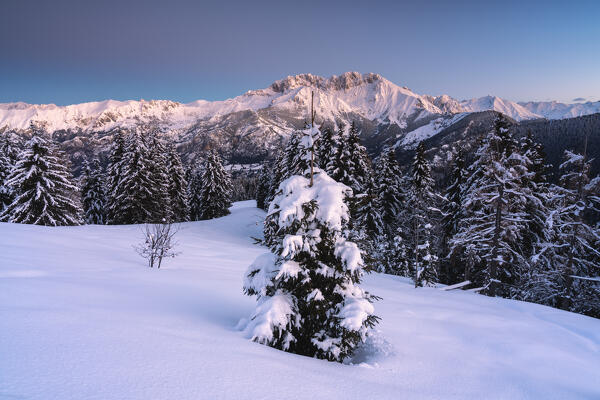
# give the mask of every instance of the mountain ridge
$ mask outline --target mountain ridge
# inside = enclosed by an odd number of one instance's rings
[[[31,104],[20,102],[0,104],[0,128],[20,130],[27,129],[32,121],[45,123],[49,131],[65,129],[89,131],[101,131],[120,126],[134,125],[142,120],[159,120],[176,129],[192,125],[198,120],[208,119],[242,111],[255,111],[271,108],[290,111],[305,111],[301,107],[308,107],[310,92],[314,90],[317,113],[323,119],[335,120],[343,113],[355,113],[373,121],[394,123],[403,128],[411,117],[422,118],[451,114],[492,110],[501,112],[518,121],[537,118],[560,119],[600,112],[600,102],[566,104],[557,102],[514,102],[491,95],[465,100],[459,100],[447,95],[434,96],[418,94],[407,88],[397,85],[378,74],[348,72],[338,76],[325,77],[309,74],[289,76],[274,82],[267,88],[252,90],[230,99],[214,101],[198,100],[188,103],[182,103],[170,100],[107,100],[60,106],[52,104]]]
[[[422,140],[428,139],[472,116],[478,121],[493,118],[485,112],[501,112],[518,121],[543,119],[545,114],[558,120],[563,114],[570,117],[600,112],[600,102],[569,105],[557,102],[517,103],[491,96],[459,101],[447,95],[434,96],[418,94],[406,87],[400,86],[377,74],[348,72],[326,78],[310,74],[302,74],[283,78],[262,89],[252,90],[230,99],[219,101],[198,100],[188,103],[181,103],[169,100],[108,100],[64,106],[50,105],[32,105],[21,102],[0,104],[0,133],[12,133],[27,138],[31,133],[31,123],[44,129],[67,151],[76,166],[92,155],[105,159],[115,131],[151,124],[157,125],[177,146],[187,162],[193,160],[210,148],[217,148],[231,163],[248,163],[257,162],[273,156],[295,130],[302,129],[308,118],[313,91],[318,124],[325,124],[334,128],[356,122],[361,131],[361,139],[371,154],[375,156],[387,145],[410,151]]]

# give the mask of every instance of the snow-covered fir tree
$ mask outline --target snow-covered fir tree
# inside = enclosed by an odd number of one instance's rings
[[[199,162],[198,160],[194,160],[188,167],[189,172],[188,187],[189,215],[189,219],[192,221],[197,221],[201,220],[202,210],[201,204],[202,182],[202,177],[203,173],[202,170],[203,162]]]
[[[147,166],[149,176],[148,177],[152,183],[149,189],[152,192],[151,197],[152,201],[149,204],[151,216],[149,220],[155,222],[168,221],[175,221],[174,216],[173,204],[170,197],[172,188],[171,183],[172,173],[176,172],[169,169],[168,160],[167,147],[161,136],[162,134],[161,130],[153,125],[142,129],[141,136],[144,146],[140,146]],[[182,189],[182,195],[185,196],[185,192]],[[181,176],[183,179],[183,171],[181,171]]]
[[[203,164],[201,181],[202,185],[200,193],[200,212],[199,219],[203,220],[215,218],[228,215],[231,204],[231,198],[232,192],[231,179],[228,172],[224,168],[220,157],[216,150],[211,150],[207,156]]]
[[[173,143],[169,143],[165,146],[167,151],[166,158],[166,171],[168,175],[168,198],[170,202],[171,217],[171,221],[178,222],[188,221],[190,217],[189,201],[188,196],[188,183],[186,180],[186,176],[181,159]]]
[[[125,141],[121,162],[116,170],[120,172],[121,176],[113,181],[114,187],[110,187],[110,199],[108,211],[110,224],[127,224],[161,222],[162,218],[157,218],[156,211],[155,191],[150,160],[148,158],[149,153],[137,130],[129,134]]]
[[[403,175],[396,158],[395,150],[391,147],[382,152],[377,161],[376,174],[376,180],[378,197],[382,208],[382,212],[381,216],[388,234],[391,236],[396,236],[398,225],[398,217],[405,199],[403,191]]]
[[[343,234],[348,222],[349,214],[345,199],[351,195],[351,189],[331,179],[324,171],[314,168],[314,174],[293,175],[282,182],[270,207],[265,224],[276,226],[270,245],[271,252],[257,258],[247,271],[244,286],[245,294],[258,296],[258,305],[246,331],[253,340],[283,350],[303,355],[335,361],[342,361],[351,356],[358,345],[365,341],[369,330],[377,322],[372,303],[373,297],[358,286],[364,269],[361,252],[355,243],[346,240]],[[303,160],[308,160],[308,149],[314,149],[315,129],[302,139]]]
[[[425,156],[425,145],[421,141],[417,147],[412,166],[412,173],[410,179],[409,207],[410,231],[412,271],[415,287],[435,284],[438,280],[437,274],[438,262],[437,247],[435,229],[437,222],[436,218],[439,211],[436,207],[438,199],[434,191],[434,181],[431,176],[431,168]]]
[[[407,248],[409,243],[405,240],[408,227],[407,221],[401,221],[401,214],[405,207],[405,187],[403,175],[397,161],[394,148],[388,148],[382,152],[376,162],[375,183],[375,192],[377,196],[377,201],[380,206],[380,214],[385,234],[376,241],[377,252],[373,253],[379,270],[392,274],[408,276],[409,261]]]
[[[449,179],[449,183],[445,190],[442,200],[442,221],[441,219],[443,239],[440,241],[441,253],[446,256],[441,262],[442,267],[440,273],[443,282],[449,284],[457,283],[461,277],[463,271],[460,265],[460,261],[456,256],[452,257],[448,255],[449,251],[449,240],[458,232],[459,223],[463,216],[463,211],[462,207],[465,187],[464,187],[467,177],[467,172],[465,164],[465,151],[460,147],[453,157],[452,166]]]
[[[329,176],[333,176],[333,171],[335,167],[336,157],[339,145],[340,138],[336,131],[330,127],[324,127],[322,131],[321,137],[318,143],[318,158],[321,169],[325,171]]]
[[[84,219],[86,224],[105,224],[106,220],[105,212],[106,202],[104,176],[102,169],[98,160],[94,158],[91,163],[85,162],[82,169],[82,177],[81,188]]]
[[[20,154],[17,162],[12,169],[6,181],[8,186],[14,194],[14,200],[0,215],[0,220],[17,223],[44,225],[52,226],[77,225],[81,223],[82,213],[78,189],[69,170],[67,158],[50,140],[46,139],[43,132],[35,131],[33,137],[26,143],[25,148]]]
[[[600,213],[600,177],[591,180],[589,174],[591,164],[585,155],[565,151],[565,162],[560,166],[561,174],[559,185],[554,187],[553,209],[551,215],[553,228],[555,233],[554,244],[554,265],[561,265],[560,275],[556,276],[560,280],[557,304],[560,308],[600,317],[600,282],[584,278],[598,278],[600,274],[600,226],[586,222],[586,218],[592,213]]]
[[[264,210],[268,210],[268,203],[269,193],[271,185],[272,173],[273,164],[265,162],[262,166],[259,174],[257,186],[256,191],[256,197],[257,207]]]
[[[508,120],[501,113],[495,121],[493,130],[488,134],[475,154],[476,159],[470,167],[463,204],[464,217],[460,221],[458,231],[450,241],[451,252],[459,255],[465,266],[465,279],[485,287],[484,292],[492,296],[499,294],[508,295],[510,286],[519,281],[522,270],[528,263],[523,255],[522,234],[526,226],[526,207],[528,200],[532,198],[530,186],[522,184],[525,180],[530,178],[526,158],[520,154],[517,143],[512,137]]]
[[[120,220],[118,204],[116,203],[120,188],[120,182],[123,176],[123,173],[126,160],[124,159],[125,149],[125,136],[123,132],[119,131],[114,136],[112,145],[110,151],[109,160],[107,168],[105,181],[106,187],[105,191],[106,195],[106,223],[111,224],[117,224]]]
[[[521,139],[520,149],[528,174],[524,175],[522,184],[529,189],[531,196],[527,196],[526,209],[526,225],[522,235],[523,237],[523,249],[525,257],[530,258],[537,254],[541,248],[545,247],[549,240],[550,231],[547,225],[547,219],[550,212],[549,208],[550,198],[549,185],[547,181],[547,167],[545,163],[545,155],[543,147],[540,143],[536,143],[530,130],[525,137]]]
[[[378,271],[385,272],[391,264],[386,257],[391,255],[387,248],[387,242],[384,224],[382,218],[382,207],[378,196],[376,183],[372,175],[368,180],[365,190],[361,197],[356,202],[356,212],[357,216],[356,220],[352,225],[349,237],[354,241],[365,251],[364,258],[367,265]]]
[[[8,185],[7,180],[12,168],[16,162],[16,156],[13,156],[14,153],[12,144],[7,136],[1,136],[0,139],[0,212],[12,202],[14,197],[12,191]]]
[[[347,133],[344,138],[345,144],[343,148],[343,154],[338,158],[343,162],[337,167],[347,171],[344,175],[345,179],[340,181],[350,187],[356,195],[364,192],[368,183],[371,173],[371,163],[365,147],[360,142],[359,132],[355,122],[353,120]]]

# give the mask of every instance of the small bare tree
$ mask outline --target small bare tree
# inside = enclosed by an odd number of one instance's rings
[[[160,269],[163,257],[174,257],[179,254],[172,249],[178,244],[173,239],[179,229],[170,222],[165,222],[160,224],[146,224],[143,231],[144,235],[144,242],[134,247],[137,253],[148,260],[149,267],[152,268],[156,265]]]

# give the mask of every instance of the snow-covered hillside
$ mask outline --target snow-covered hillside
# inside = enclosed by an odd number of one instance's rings
[[[498,399],[600,399],[600,320],[533,304],[486,297],[462,291],[445,292],[434,288],[415,289],[402,278],[377,274],[368,275],[363,286],[384,299],[376,304],[376,314],[383,318],[374,337],[356,357],[353,365],[343,365],[289,354],[247,341],[238,328],[238,322],[252,314],[255,300],[242,294],[242,275],[254,258],[264,251],[249,238],[259,235],[264,214],[249,202],[235,203],[232,215],[215,220],[183,224],[178,236],[180,256],[167,260],[162,270],[149,269],[131,247],[141,239],[140,226],[94,226],[53,228],[1,223],[0,233],[0,398],[5,399],[260,399],[283,398],[306,399],[430,399],[475,398]]]

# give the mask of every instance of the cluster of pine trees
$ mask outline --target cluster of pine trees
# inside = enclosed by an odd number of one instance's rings
[[[490,132],[481,138],[474,155],[458,149],[448,164],[448,176],[441,182],[434,181],[423,142],[418,146],[412,164],[404,169],[398,164],[394,148],[388,148],[372,162],[361,144],[356,126],[324,128],[316,144],[315,163],[330,177],[352,189],[346,200],[350,216],[344,235],[365,250],[367,266],[378,271],[411,277],[416,286],[463,283],[467,287],[484,294],[531,301],[593,316],[600,317],[600,199],[600,177],[589,177],[591,160],[584,155],[566,151],[558,184],[550,184],[543,147],[529,135],[517,141],[507,119],[499,115]],[[281,195],[281,183],[291,176],[300,175],[307,169],[307,159],[303,157],[302,136],[300,132],[291,137],[285,149],[270,163],[264,165],[258,179],[256,197],[258,206],[267,210],[274,199]],[[265,224],[265,244],[274,246],[281,227],[268,218]]]
[[[231,204],[232,186],[230,177],[216,151],[210,151],[202,162],[193,163],[186,171],[174,145],[164,140],[160,131],[151,126],[117,134],[111,149],[107,167],[103,169],[97,158],[83,164],[80,182],[76,181],[71,173],[68,160],[46,133],[32,126],[33,137],[19,149],[6,137],[0,145],[0,221],[56,226],[60,225],[97,224],[123,224],[177,222],[209,219],[226,215]]]

